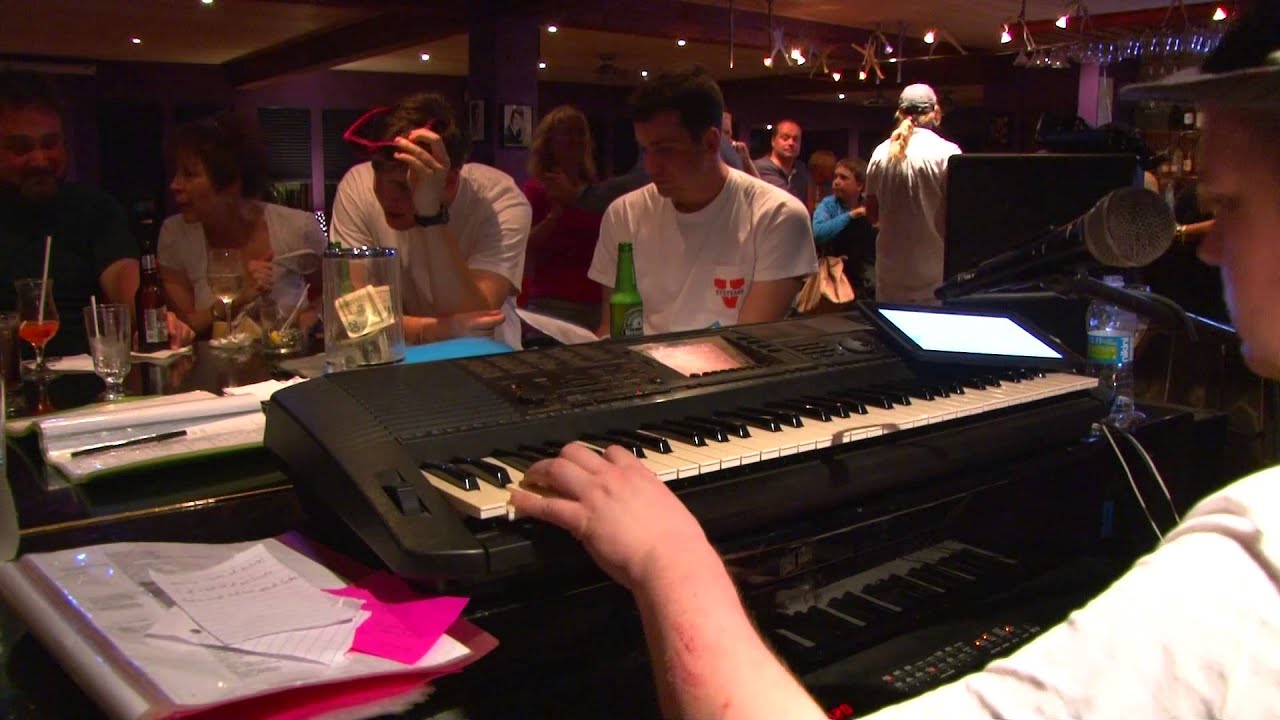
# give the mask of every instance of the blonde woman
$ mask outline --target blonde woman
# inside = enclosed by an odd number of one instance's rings
[[[599,232],[602,214],[572,206],[582,189],[597,180],[589,125],[584,114],[574,106],[558,106],[546,114],[536,128],[530,148],[529,178],[522,188],[532,207],[532,227],[528,241],[521,304],[593,328],[599,323],[600,287],[587,277]]]
[[[942,283],[945,240],[944,232],[947,166],[950,157],[961,152],[958,146],[940,137],[935,131],[941,122],[943,113],[933,89],[925,84],[913,84],[902,90],[895,119],[898,125],[891,136],[876,148],[867,169],[866,198],[867,216],[879,229],[876,245],[875,281],[877,301],[890,303],[937,304],[933,291]]]

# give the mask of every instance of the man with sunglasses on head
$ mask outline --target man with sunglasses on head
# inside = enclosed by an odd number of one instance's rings
[[[458,337],[492,334],[498,340],[519,349],[520,327],[512,302],[519,289],[531,219],[530,204],[509,175],[486,165],[465,163],[469,142],[449,103],[439,95],[426,93],[410,96],[383,112],[370,112],[347,132],[346,139],[371,151],[371,160],[352,167],[339,184],[333,209],[332,238],[345,247],[394,247],[400,257],[406,340],[413,345]],[[359,129],[381,114],[381,131],[374,140],[361,136]]]

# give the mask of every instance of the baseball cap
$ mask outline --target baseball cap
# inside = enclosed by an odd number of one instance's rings
[[[1120,100],[1180,101],[1250,108],[1280,108],[1280,3],[1275,0],[1257,0],[1241,12],[1218,46],[1201,67],[1180,71],[1158,81],[1127,86],[1120,91]]]
[[[898,104],[899,108],[923,112],[929,112],[937,106],[938,100],[934,91],[928,84],[913,84],[904,88],[900,96]]]

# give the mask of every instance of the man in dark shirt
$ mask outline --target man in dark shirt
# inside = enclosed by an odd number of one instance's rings
[[[49,357],[88,352],[82,309],[89,304],[90,296],[96,294],[99,302],[131,304],[139,282],[138,245],[128,230],[126,214],[112,198],[96,188],[65,181],[67,159],[61,99],[50,81],[41,75],[21,72],[0,72],[0,257],[0,309],[16,309],[15,279],[41,277],[46,236],[52,237],[49,270],[61,327],[46,347]]]
[[[799,159],[802,140],[802,128],[793,120],[780,120],[773,128],[770,154],[755,160],[754,164],[760,178],[771,184],[786,190],[803,202],[807,202],[810,179],[808,170],[804,162]]]

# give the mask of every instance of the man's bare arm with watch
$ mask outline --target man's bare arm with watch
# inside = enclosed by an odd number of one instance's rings
[[[446,261],[428,265],[428,274],[438,315],[405,318],[406,340],[418,344],[490,331],[503,321],[502,305],[513,290],[510,280],[494,272],[470,269],[448,224],[448,204],[457,196],[459,173],[451,170],[448,156],[439,135],[423,127],[414,131],[406,138],[396,138],[397,151],[393,157],[406,165],[418,226],[425,228],[426,241],[441,244],[439,248]]]

